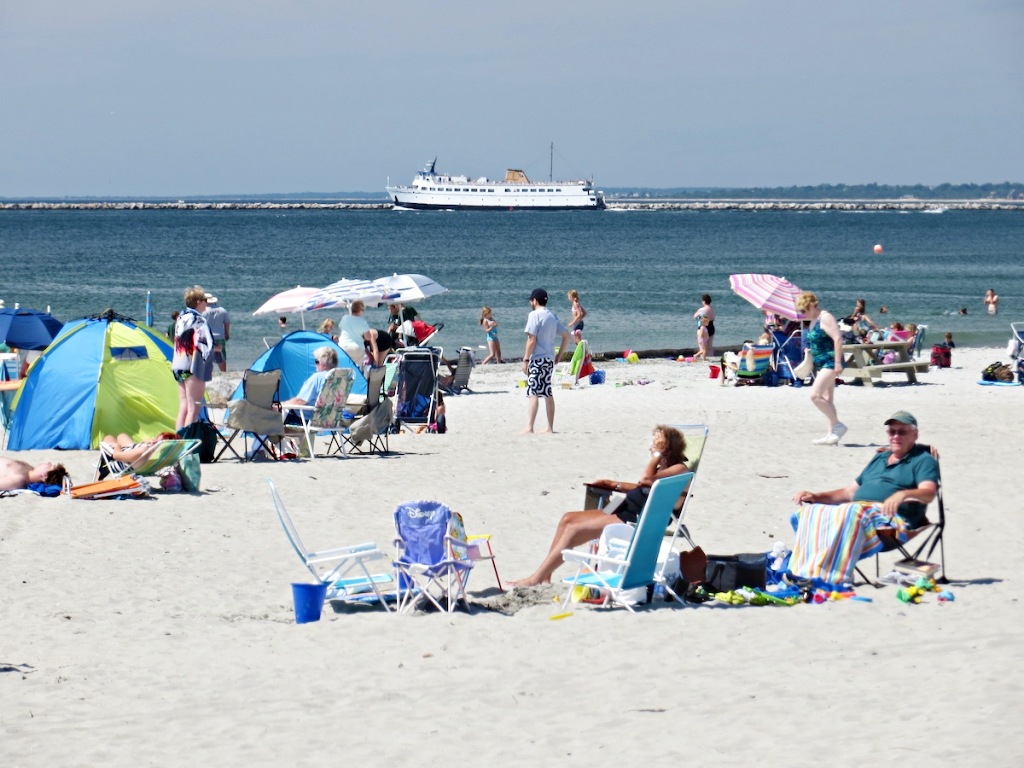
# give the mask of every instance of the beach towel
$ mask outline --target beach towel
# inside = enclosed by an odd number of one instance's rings
[[[878,534],[878,528],[892,529],[900,541],[907,541],[905,521],[900,516],[890,517],[883,513],[880,503],[852,502],[838,505],[818,504],[804,504],[792,515],[791,522],[797,534],[790,561],[790,573],[801,578],[819,578],[827,583],[839,585],[852,582],[857,563],[861,558],[883,551],[883,543]]]

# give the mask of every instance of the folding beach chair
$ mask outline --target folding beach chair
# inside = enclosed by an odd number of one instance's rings
[[[443,353],[441,348],[418,348],[399,350],[396,356],[398,364],[395,414],[397,422],[415,425],[433,423],[437,397],[438,372]]]
[[[472,370],[475,364],[473,352],[467,348],[461,348],[455,370],[451,377],[445,376],[439,377],[438,388],[451,395],[455,395],[471,391],[468,386]]]
[[[99,459],[97,463],[96,480],[102,480],[108,477],[117,478],[129,475],[154,476],[163,470],[176,465],[187,456],[199,450],[203,442],[197,439],[183,439],[179,440],[164,440],[154,443],[138,459],[126,464],[112,458],[110,443],[101,443]]]
[[[746,344],[737,356],[733,356],[728,352],[723,355],[721,361],[722,376],[721,381],[724,386],[729,379],[736,385],[763,383],[765,375],[771,370],[775,347],[771,345],[752,345]]]
[[[272,480],[267,479],[276,513],[291,546],[317,582],[328,585],[326,600],[334,605],[354,604],[361,605],[380,603],[390,611],[386,599],[389,593],[381,590],[393,580],[391,573],[372,573],[366,564],[387,557],[373,542],[318,551],[309,550],[302,542],[294,525]]]
[[[397,577],[396,592],[399,612],[410,612],[421,606],[430,605],[440,611],[453,612],[460,601],[464,602],[464,587],[474,561],[466,557],[459,557],[457,553],[465,551],[465,542],[454,539],[451,534],[452,512],[446,505],[435,501],[411,501],[400,504],[394,511],[396,556],[393,563]]]
[[[902,557],[894,563],[895,570],[910,574],[930,575],[937,583],[949,583],[946,574],[944,547],[944,532],[946,521],[940,465],[939,480],[935,500],[937,508],[937,519],[934,523],[926,519],[922,525],[907,532],[904,542],[896,537],[893,531],[884,529],[878,532],[883,544],[883,553],[895,551]],[[918,444],[927,449],[939,463],[939,451],[933,446]],[[879,587],[878,581],[872,581],[858,566],[856,571],[869,583]],[[880,574],[880,557],[882,553],[875,553],[876,580]],[[939,563],[931,561],[937,548],[939,552]]]
[[[279,403],[278,390],[281,374],[279,369],[261,372],[249,369],[244,372],[242,382],[242,399],[231,401],[224,424],[218,426],[219,437],[223,445],[215,460],[219,460],[226,450],[230,450],[239,460],[250,460],[262,449],[273,454],[273,443],[280,440],[284,433],[283,417],[278,407]],[[244,433],[245,452],[241,455],[233,448],[232,441],[240,432]],[[254,442],[252,452],[247,448],[250,435]]]
[[[464,521],[461,514],[457,512],[452,512],[450,547],[452,557],[459,560],[467,560],[475,562],[485,560],[491,562],[499,591],[504,591],[497,568],[496,561],[491,544],[491,534],[467,534],[465,528]]]
[[[308,406],[284,406],[298,412],[301,422],[300,427],[308,448],[310,459],[315,457],[315,437],[320,434],[329,435],[330,439],[325,456],[333,455],[340,452],[344,455],[347,444],[343,437],[353,419],[346,409],[346,405],[355,377],[354,370],[346,368],[335,368],[329,372],[315,404]],[[289,432],[289,427],[286,423],[285,432]]]
[[[557,387],[568,388],[577,386],[580,381],[588,381],[590,375],[595,371],[588,343],[585,339],[578,343],[569,362],[556,365],[553,376],[553,382]]]
[[[350,451],[357,454],[390,453],[388,437],[391,430],[394,414],[392,403],[383,390],[386,373],[386,367],[372,368],[367,377],[367,396],[360,418],[351,424],[346,433],[335,433]]]
[[[791,383],[801,378],[796,372],[797,367],[802,363],[804,355],[803,346],[803,335],[801,329],[795,329],[789,336],[780,331],[772,331],[774,351],[774,365],[780,380],[787,381]]]
[[[129,474],[118,477],[109,478],[91,483],[75,486],[69,483],[65,487],[65,492],[73,499],[96,499],[131,496],[143,496],[148,495],[151,489],[148,483],[141,477]]]
[[[600,555],[578,550],[563,550],[564,561],[578,565],[574,576],[564,581],[570,585],[562,604],[563,611],[567,608],[574,588],[578,586],[591,586],[604,590],[607,596],[606,605],[621,605],[635,612],[626,594],[635,589],[652,587],[656,583],[664,583],[664,576],[656,571],[665,529],[671,516],[674,504],[693,477],[692,471],[679,475],[658,480],[653,484],[645,506],[639,518],[627,552],[623,556]]]

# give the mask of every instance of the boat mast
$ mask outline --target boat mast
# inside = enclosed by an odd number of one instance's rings
[[[551,142],[550,147],[549,170],[549,182],[553,182],[553,142]]]

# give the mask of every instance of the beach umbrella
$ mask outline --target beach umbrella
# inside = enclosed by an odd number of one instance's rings
[[[420,274],[394,274],[389,277],[380,278],[374,282],[379,285],[384,295],[384,300],[404,303],[422,300],[435,295],[446,293],[448,289],[427,276]]]
[[[26,308],[2,308],[0,312],[0,339],[10,347],[25,350],[42,350],[49,346],[64,324],[48,313]]]
[[[310,297],[318,293],[319,289],[312,287],[298,287],[278,293],[271,297],[254,312],[254,316],[266,314],[281,314],[300,313],[303,329],[305,328],[304,321],[304,306]]]
[[[796,309],[795,302],[802,290],[783,277],[779,277],[771,274],[733,274],[729,279],[731,288],[736,294],[745,299],[763,312],[776,314],[793,320],[802,318],[801,313]]]
[[[303,307],[305,311],[346,307],[352,302],[358,300],[368,301],[376,303],[383,300],[383,291],[381,285],[372,280],[344,278],[320,290],[307,300]]]

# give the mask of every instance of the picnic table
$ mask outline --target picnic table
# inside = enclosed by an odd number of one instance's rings
[[[866,386],[874,386],[884,373],[891,372],[905,374],[909,383],[917,383],[917,373],[927,373],[929,366],[928,360],[915,361],[910,358],[909,350],[914,340],[900,340],[853,344],[844,344],[842,348],[844,356],[844,370],[841,376],[859,379]],[[880,363],[879,360],[889,351],[895,352],[897,359],[891,363]]]

